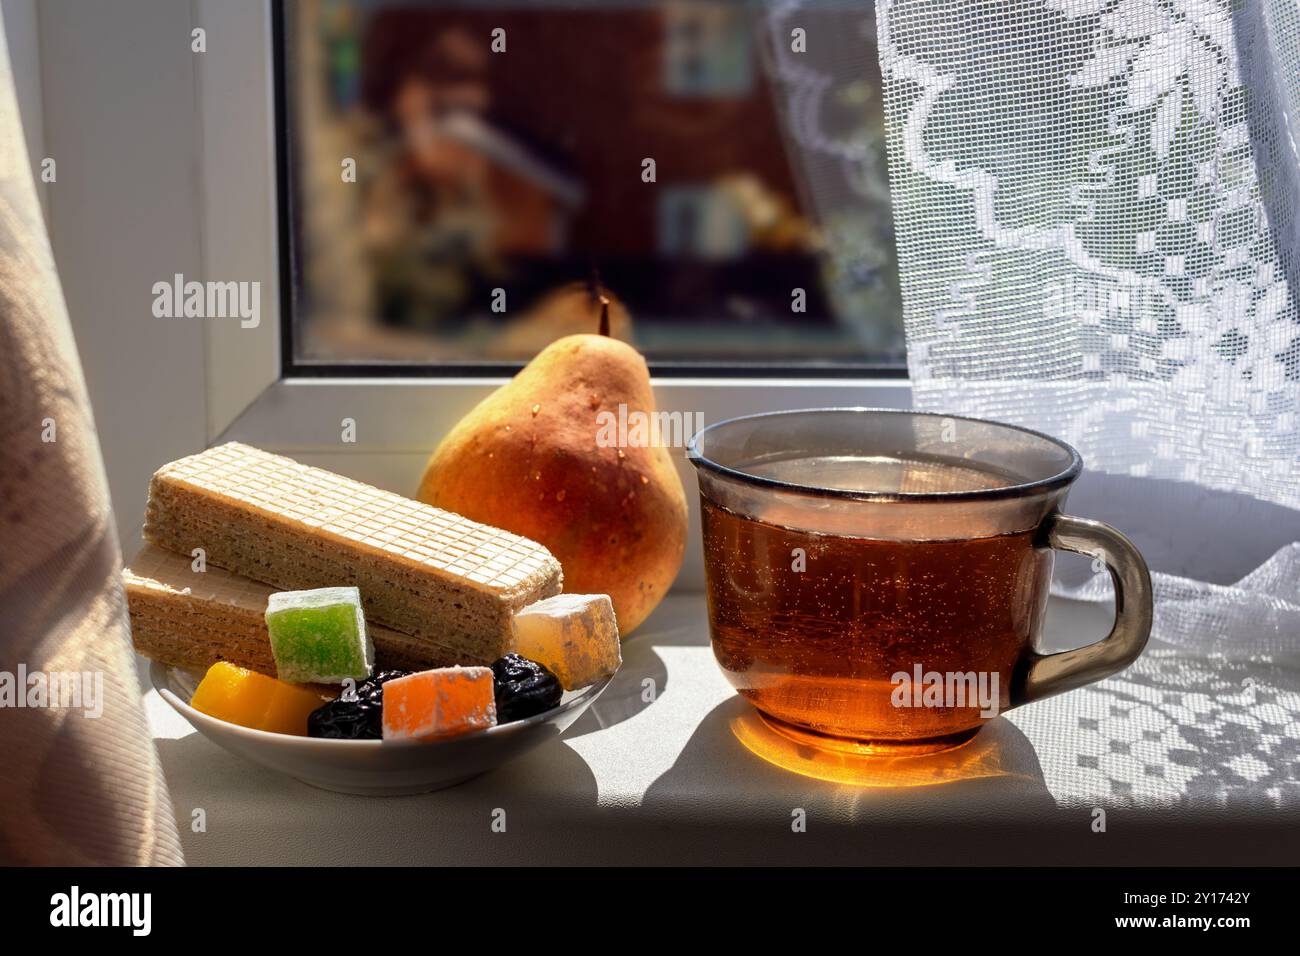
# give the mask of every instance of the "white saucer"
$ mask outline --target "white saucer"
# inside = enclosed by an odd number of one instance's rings
[[[613,677],[565,695],[555,708],[525,719],[458,736],[424,741],[341,740],[291,736],[246,728],[203,714],[187,704],[202,675],[152,662],[150,670],[152,682],[159,695],[203,735],[230,752],[321,789],[359,795],[407,795],[447,788],[489,771],[558,735],[572,725],[610,683]]]

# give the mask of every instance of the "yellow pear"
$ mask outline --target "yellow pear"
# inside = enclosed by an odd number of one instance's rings
[[[453,428],[431,457],[416,496],[422,501],[531,538],[547,546],[563,566],[565,592],[609,594],[624,637],[639,625],[664,596],[681,566],[687,531],[687,509],[683,486],[665,447],[619,447],[608,424],[621,414],[633,421],[656,411],[645,359],[630,345],[605,335],[574,334],[551,343],[509,382],[484,399]]]

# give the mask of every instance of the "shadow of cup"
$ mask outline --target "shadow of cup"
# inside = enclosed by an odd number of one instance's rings
[[[914,755],[875,754],[810,746],[782,733],[767,722],[753,707],[736,708],[728,722],[729,730],[746,749],[763,760],[786,771],[828,782],[871,788],[909,788],[951,785],[968,781],[1000,779],[1046,791],[1043,773],[1031,744],[1015,726],[1001,716],[989,722],[972,739],[963,744],[937,753]]]
[[[891,821],[907,826],[925,820],[943,829],[943,821],[964,821],[964,826],[984,814],[1003,819],[1008,813],[1048,813],[1057,810],[1034,747],[1014,723],[1001,716],[993,720],[965,745],[943,752],[912,756],[887,756],[840,753],[799,743],[773,730],[746,700],[733,695],[706,714],[673,764],[648,787],[641,809],[681,817],[684,808],[692,808],[692,816],[733,828],[748,820],[740,829],[746,833],[778,811],[783,817],[792,807],[802,807],[818,819],[839,821],[827,831],[842,833],[863,823]]]

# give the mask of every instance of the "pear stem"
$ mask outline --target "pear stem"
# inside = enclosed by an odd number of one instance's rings
[[[605,295],[600,296],[601,309],[599,329],[599,334],[606,337],[610,337],[610,325],[609,306],[610,300]]]

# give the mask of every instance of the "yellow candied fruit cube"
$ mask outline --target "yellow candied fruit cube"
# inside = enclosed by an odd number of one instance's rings
[[[212,717],[249,728],[305,736],[307,715],[323,703],[325,699],[317,692],[285,683],[248,669],[223,661],[211,666],[192,697],[190,706]]]
[[[620,638],[611,601],[607,595],[560,594],[525,607],[515,614],[513,625],[513,650],[524,657],[542,664],[554,672],[564,690],[572,690],[586,686],[614,673],[621,664]]]
[[[212,665],[196,689],[190,702],[192,707],[210,716],[245,727],[258,728],[270,705],[275,683],[274,679],[224,661]]]
[[[326,695],[302,686],[276,681],[277,685],[259,729],[271,732],[301,736],[306,736],[308,732],[307,723],[308,716],[331,698]]]

